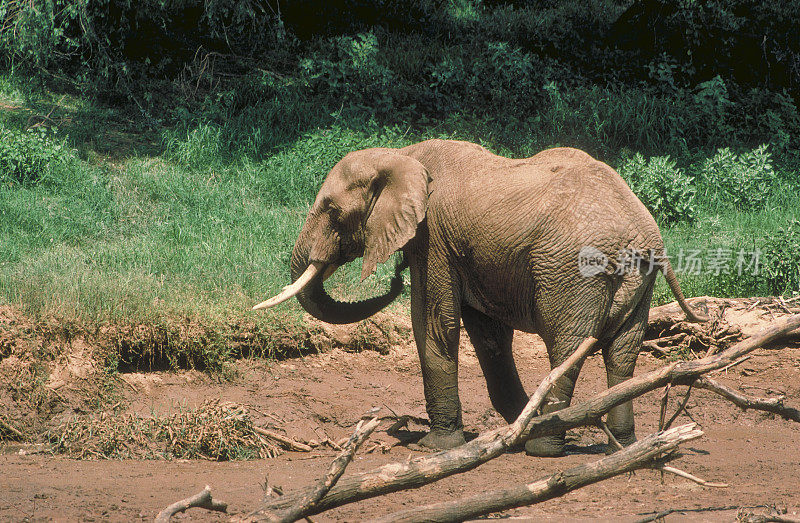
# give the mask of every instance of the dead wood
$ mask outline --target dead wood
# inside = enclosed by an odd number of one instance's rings
[[[568,492],[605,479],[641,468],[652,466],[656,458],[663,453],[668,453],[665,460],[675,458],[675,454],[669,454],[678,444],[701,436],[703,432],[696,428],[696,424],[692,423],[651,435],[622,450],[593,462],[580,465],[545,477],[531,483],[509,488],[484,492],[472,497],[424,506],[398,512],[376,520],[376,523],[431,521],[439,522],[460,521],[490,513],[533,504],[561,496]]]
[[[283,436],[273,431],[253,426],[252,430],[257,433],[279,442],[288,450],[303,452],[311,452],[312,447],[304,443],[298,442],[285,436]]]
[[[707,487],[725,488],[729,485],[722,483],[712,483],[697,477],[680,469],[668,466],[661,462],[650,466],[649,468],[653,468],[660,471],[662,476],[662,484],[664,473],[671,473]],[[605,421],[601,420],[597,424],[605,433],[608,437],[610,444],[614,446],[618,451],[624,448],[610,431]],[[666,428],[659,431],[669,430],[669,423]]]
[[[379,425],[381,421],[376,417],[365,423],[363,419],[359,422],[353,434],[345,444],[341,452],[333,462],[329,470],[316,486],[293,507],[279,516],[274,516],[273,521],[288,522],[296,521],[310,514],[315,506],[336,483],[341,476],[359,448]]]
[[[1,414],[0,416],[0,440],[2,440],[2,436],[4,432],[10,433],[12,437],[16,438],[20,441],[24,440],[25,438],[24,434],[10,423],[10,422],[5,420]]]
[[[375,496],[408,488],[415,488],[453,474],[469,470],[500,455],[520,441],[528,423],[536,415],[553,383],[569,369],[584,359],[591,351],[597,339],[587,337],[566,361],[551,371],[539,386],[518,418],[511,425],[485,433],[468,443],[456,448],[417,458],[404,463],[391,463],[371,472],[346,476],[324,497],[319,501],[307,515],[312,515],[334,507]],[[309,496],[309,487],[293,495],[288,495],[268,503],[247,516],[246,520],[256,521],[282,514],[296,504],[298,499]]]
[[[729,299],[705,296],[688,300],[691,306],[699,309],[709,316],[710,321],[703,323],[692,323],[686,321],[685,315],[676,302],[655,307],[650,310],[648,325],[643,344],[643,350],[651,352],[658,356],[686,355],[688,351],[708,355],[723,350],[742,338],[753,334],[754,329],[758,329],[762,321],[800,312],[800,308],[795,305],[796,298],[770,297]],[[800,339],[800,328],[786,335],[788,339]]]
[[[155,518],[155,523],[165,523],[170,521],[171,517],[178,513],[183,512],[190,508],[203,508],[208,510],[227,513],[227,503],[213,500],[211,494],[211,488],[207,485],[200,493],[185,499],[181,500],[170,505],[161,511]]]
[[[403,463],[390,463],[372,471],[344,476],[316,505],[310,515],[349,503],[400,490],[418,487],[473,468],[502,454],[514,443],[532,435],[539,436],[554,434],[580,426],[593,425],[611,408],[669,383],[688,385],[707,372],[721,368],[757,348],[781,338],[791,331],[800,327],[800,315],[794,315],[755,336],[750,337],[717,354],[691,361],[675,362],[641,376],[634,377],[586,401],[559,411],[533,418],[533,397],[519,418],[510,426],[488,431],[462,446],[430,455],[422,456]],[[252,520],[262,519],[264,513],[279,513],[290,508],[309,492],[308,488],[267,503],[248,516]],[[592,344],[583,343],[582,347],[588,352]]]
[[[705,389],[716,393],[732,402],[743,410],[751,409],[769,412],[779,415],[784,419],[793,421],[800,422],[800,410],[783,405],[784,396],[773,398],[760,398],[743,394],[712,379],[707,377],[701,377],[694,381],[693,386],[699,388]]]
[[[685,314],[675,302],[652,308],[649,314],[648,324],[642,349],[660,356],[667,356],[683,350],[697,351],[707,355],[726,349],[733,343],[741,339],[743,335],[740,328],[727,322],[724,318],[725,309],[742,305],[738,300],[707,297],[688,299],[691,305],[702,310],[709,315],[710,321],[703,323],[687,322]]]

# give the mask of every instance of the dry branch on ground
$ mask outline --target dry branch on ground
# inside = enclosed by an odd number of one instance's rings
[[[345,444],[340,454],[333,462],[329,470],[312,491],[289,510],[279,517],[275,517],[273,521],[288,522],[294,522],[313,510],[316,505],[338,481],[360,447],[378,426],[381,421],[376,417],[365,423],[363,419],[359,422],[353,434]]]
[[[794,315],[757,335],[739,342],[720,353],[695,360],[672,363],[654,371],[628,380],[586,401],[557,412],[532,418],[536,409],[532,408],[533,398],[517,421],[510,426],[486,432],[465,445],[428,456],[422,456],[403,463],[391,463],[369,472],[344,476],[318,503],[309,516],[341,505],[395,491],[422,486],[457,473],[469,470],[505,452],[515,442],[532,435],[541,436],[596,423],[611,408],[669,383],[686,385],[690,384],[706,373],[726,366],[755,349],[778,339],[800,327],[800,315]],[[252,520],[263,519],[264,514],[280,514],[297,504],[299,500],[308,495],[309,489],[304,489],[267,503],[248,516]],[[584,343],[583,348],[589,350],[592,343]],[[517,434],[520,423],[524,429]]]
[[[651,435],[620,451],[593,462],[580,465],[545,477],[533,482],[505,489],[491,490],[471,497],[404,510],[378,519],[376,523],[392,523],[422,521],[434,521],[438,522],[457,521],[545,501],[590,484],[641,468],[647,467],[673,459],[676,455],[670,453],[681,443],[700,437],[702,433],[693,422],[667,431]],[[658,459],[663,453],[668,453],[665,457]]]
[[[213,500],[211,493],[211,488],[207,485],[200,493],[172,504],[161,511],[155,518],[155,523],[166,523],[170,521],[171,517],[190,508],[203,508],[212,511],[227,512],[227,503]]]

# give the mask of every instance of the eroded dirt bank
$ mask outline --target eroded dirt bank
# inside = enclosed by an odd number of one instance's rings
[[[231,380],[221,380],[197,371],[120,373],[115,391],[118,395],[117,413],[139,413],[143,416],[199,406],[209,398],[233,402],[247,408],[256,425],[272,427],[299,441],[338,439],[349,435],[356,420],[372,406],[383,407],[383,412],[425,417],[421,378],[415,349],[408,341],[392,345],[387,353],[370,350],[354,353],[335,348],[323,353],[277,362],[244,359],[233,364]],[[761,412],[743,412],[713,394],[702,390],[693,392],[687,411],[707,434],[683,448],[686,454],[676,465],[706,479],[730,484],[726,489],[708,489],[668,475],[663,482],[657,472],[642,471],[595,485],[546,503],[509,512],[510,516],[534,519],[611,519],[632,521],[657,512],[678,510],[666,520],[733,520],[742,507],[785,506],[790,514],[800,511],[800,426]],[[167,504],[212,485],[215,497],[228,502],[233,512],[245,512],[257,506],[265,479],[287,490],[310,483],[327,469],[336,452],[324,444],[310,452],[287,452],[273,459],[225,462],[198,460],[101,460],[83,461],[45,454],[19,455],[20,444],[6,443],[0,456],[0,517],[4,520],[113,520],[150,519]],[[314,517],[315,521],[365,519],[413,505],[449,499],[534,478],[596,458],[604,438],[595,428],[572,431],[573,454],[560,459],[537,459],[518,454],[506,455],[471,472],[412,491],[354,504]],[[750,359],[714,377],[722,382],[756,396],[786,395],[788,404],[800,404],[800,348],[790,347],[757,350]],[[460,385],[466,429],[474,433],[502,424],[492,409],[478,363],[468,342],[461,341]],[[424,425],[415,424],[393,437],[379,430],[370,441],[384,443],[369,453],[361,452],[349,470],[359,471],[420,454],[404,443],[423,433]],[[543,344],[537,336],[517,335],[514,352],[526,387],[531,391],[549,369]],[[605,388],[605,375],[600,356],[592,356],[584,367],[574,401],[579,401]],[[657,424],[661,392],[653,392],[635,401],[639,435],[652,432]],[[664,363],[644,353],[636,370],[641,374]],[[217,516],[194,508],[187,516],[199,520],[216,520]],[[683,389],[675,391],[669,408],[674,409]]]

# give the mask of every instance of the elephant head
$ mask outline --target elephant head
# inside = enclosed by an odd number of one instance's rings
[[[399,267],[388,293],[358,302],[343,302],[335,300],[324,290],[323,281],[341,265],[363,256],[361,280],[373,273],[378,263],[382,263],[415,236],[418,224],[425,218],[428,193],[428,172],[420,162],[393,149],[369,149],[350,153],[334,166],[323,183],[294,247],[291,260],[291,276],[293,283],[276,296],[255,306],[254,309],[267,308],[296,296],[305,310],[318,319],[330,323],[351,323],[369,317],[393,301],[402,289],[402,281]]]

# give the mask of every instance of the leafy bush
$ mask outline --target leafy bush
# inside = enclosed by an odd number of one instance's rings
[[[700,172],[703,181],[708,188],[711,198],[722,204],[743,210],[755,210],[764,208],[776,179],[771,156],[767,145],[763,145],[749,152],[737,154],[726,148],[719,149],[714,157],[708,159],[701,165]]]
[[[381,61],[380,56],[381,52],[378,39],[374,33],[368,32],[350,36],[340,36],[324,42],[320,50],[301,60],[299,65],[302,75],[315,91],[337,96],[351,104],[360,105],[370,104],[380,112],[389,112],[394,106],[392,94],[395,75]]]
[[[759,276],[765,281],[771,294],[780,295],[787,293],[800,293],[800,221],[792,218],[786,227],[769,237],[764,246]]]
[[[65,157],[72,154],[63,141],[58,141],[50,138],[46,129],[42,127],[22,132],[0,126],[0,182],[10,182],[23,184],[36,183],[45,180],[55,167],[63,164]]]
[[[82,2],[71,2],[67,0],[49,0],[38,2],[26,2],[22,0],[6,0],[0,3],[0,64],[6,61],[28,63],[38,67],[46,67],[66,58],[77,51],[82,43],[81,38],[70,29],[78,22]]]
[[[669,224],[685,221],[690,222],[694,221],[697,215],[696,196],[696,188],[694,184],[694,178],[685,174],[669,156],[659,157],[651,157],[648,162],[643,155],[638,153],[620,165],[619,171],[635,193],[658,221],[664,224]]]

